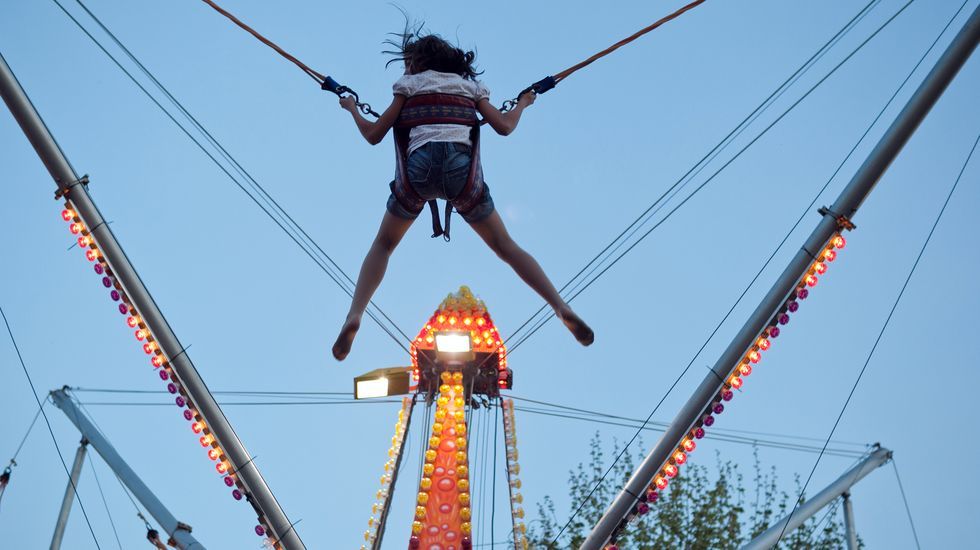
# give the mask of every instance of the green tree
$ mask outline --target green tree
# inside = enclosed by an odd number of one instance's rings
[[[792,496],[779,488],[775,467],[764,470],[756,452],[752,488],[747,490],[738,464],[716,458],[715,472],[703,465],[688,462],[656,503],[651,503],[649,513],[639,517],[618,537],[617,544],[621,549],[654,550],[670,549],[699,550],[735,550],[790,512],[792,500],[800,489],[799,477],[795,476],[796,490]],[[537,505],[539,518],[530,524],[529,538],[530,548],[554,550],[578,547],[642,458],[643,444],[636,445],[633,452],[626,452],[590,499],[589,494],[599,481],[609,464],[600,436],[597,432],[590,443],[590,456],[588,465],[581,463],[569,473],[569,501],[573,506],[561,518],[568,518],[581,503],[581,508],[559,537],[564,521],[559,519],[553,499],[548,495]],[[782,550],[827,550],[843,548],[845,544],[842,523],[833,515],[820,524],[821,516],[811,518],[804,525],[785,536],[778,546]],[[615,440],[610,457],[618,456],[622,448]]]

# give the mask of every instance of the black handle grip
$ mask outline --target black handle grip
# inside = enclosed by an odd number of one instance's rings
[[[327,91],[340,95],[342,86],[330,76],[327,76],[321,84],[321,89]]]

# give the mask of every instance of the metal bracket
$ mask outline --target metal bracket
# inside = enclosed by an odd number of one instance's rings
[[[182,522],[178,521],[176,526],[175,531],[182,530],[188,533],[192,533],[192,527]],[[178,547],[177,542],[172,535],[167,542],[168,545],[174,547]]]
[[[827,207],[820,207],[817,212],[824,216],[830,215],[835,218],[839,227],[849,231],[856,229],[856,225],[847,217],[831,210]]]
[[[80,178],[70,183],[65,187],[60,187],[54,192],[55,200],[59,200],[64,197],[68,196],[72,188],[80,184],[87,187],[90,181],[87,173]]]

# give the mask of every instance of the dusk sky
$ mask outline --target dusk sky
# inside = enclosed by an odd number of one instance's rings
[[[0,9],[0,50],[79,174],[90,174],[89,192],[212,391],[351,392],[353,377],[376,368],[410,364],[408,355],[367,318],[346,362],[335,362],[329,350],[350,303],[347,295],[137,88],[51,1],[7,0]],[[515,396],[632,418],[645,419],[957,10],[957,17],[652,419],[669,423],[819,220],[816,208],[833,202],[978,2],[917,0],[779,122],[575,299],[572,306],[595,328],[596,344],[584,349],[553,319],[511,356]],[[855,15],[868,1],[711,1],[566,79],[527,110],[511,137],[484,132],[483,165],[497,208],[515,238],[561,287]],[[250,505],[234,501],[176,407],[146,405],[171,401],[162,384],[63,221],[53,182],[11,115],[0,111],[0,156],[5,192],[0,211],[6,230],[0,302],[42,400],[47,391],[69,385],[116,448],[161,500],[210,549],[260,548]],[[354,278],[382,217],[394,160],[390,136],[374,148],[365,143],[333,95],[203,3],[88,0],[86,4],[350,276]],[[980,55],[974,54],[861,207],[844,248],[714,426],[717,433],[802,445],[805,450],[758,446],[763,468],[775,467],[787,493],[808,475],[906,278],[980,131]],[[980,438],[974,423],[980,341],[977,337],[980,157],[967,167],[829,445],[849,452],[822,457],[807,493],[813,494],[838,477],[874,441],[894,451],[920,541],[925,548],[966,548],[975,543],[976,510],[980,507]],[[360,547],[399,405],[318,398],[218,394],[219,403],[286,401],[293,405],[227,405],[224,411],[309,549]],[[628,0],[600,10],[597,2],[403,2],[397,4],[432,31],[473,51],[496,105],[687,3]],[[405,24],[400,10],[386,1],[346,2],[226,0],[221,4],[314,68],[353,88],[378,110],[388,105],[401,65],[386,67],[383,41]],[[544,303],[456,216],[451,244],[434,238],[425,212],[396,251],[375,300],[404,332],[415,335],[446,295],[465,283],[482,299],[505,337]],[[588,459],[589,441],[598,430],[608,448],[633,436],[632,428],[518,411],[516,422],[528,521],[545,495],[555,498],[559,522],[568,518],[568,471]],[[43,420],[28,437],[0,507],[0,547],[47,548],[67,479]],[[661,209],[646,227],[658,223],[907,2],[878,0],[851,30]],[[78,490],[101,548],[146,548],[144,525],[104,462],[93,451]],[[916,548],[891,464],[870,474],[852,490],[858,532],[868,548]],[[9,338],[0,331],[0,468],[14,451],[38,408]],[[383,547],[405,548],[416,492],[420,434],[412,434]],[[499,442],[494,525],[490,526],[490,487],[474,495],[474,543],[502,547],[511,525]],[[706,438],[690,459],[715,471],[718,460],[732,460],[751,481],[754,446]],[[63,414],[51,405],[44,408],[69,467],[80,436]],[[77,504],[70,518],[64,548],[87,550],[96,546]],[[58,0],[132,71],[138,71],[73,0]],[[644,433],[646,451],[660,435]]]

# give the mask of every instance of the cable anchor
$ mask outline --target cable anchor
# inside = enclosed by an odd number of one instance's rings
[[[56,190],[54,194],[55,200],[59,200],[64,197],[67,197],[73,188],[78,185],[83,185],[87,187],[90,181],[87,173],[80,178],[70,183],[64,187],[60,187]]]
[[[846,216],[837,213],[827,207],[820,207],[817,212],[824,216],[830,215],[835,218],[839,228],[850,231],[855,229],[856,225]]]

